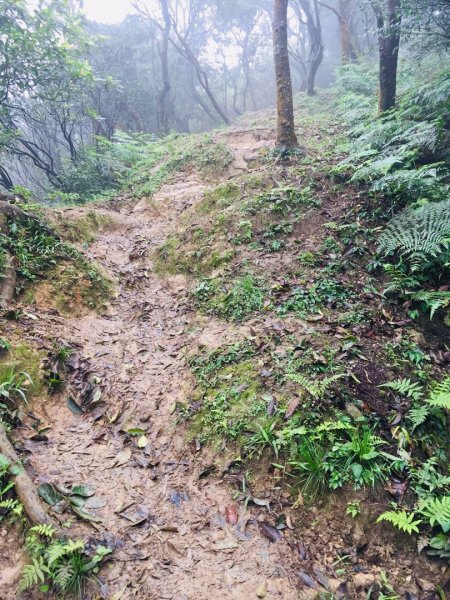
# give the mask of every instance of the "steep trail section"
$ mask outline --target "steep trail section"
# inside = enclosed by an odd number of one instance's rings
[[[74,415],[60,401],[40,408],[52,427],[49,444],[35,444],[28,464],[37,481],[67,485],[84,482],[95,487],[98,508],[91,510],[100,520],[94,533],[90,526],[76,520],[68,534],[74,538],[77,534],[103,540],[115,549],[113,562],[104,570],[102,591],[105,598],[197,599],[254,597],[258,589],[263,590],[268,580],[270,598],[298,598],[286,569],[291,552],[286,542],[271,543],[258,525],[255,514],[241,510],[237,523],[230,524],[225,517],[225,507],[233,504],[231,487],[219,478],[198,476],[204,467],[173,416],[175,402],[188,399],[191,383],[184,357],[214,330],[214,323],[199,324],[189,306],[186,283],[182,277],[162,279],[153,272],[148,256],[151,249],[163,243],[184,210],[198,199],[206,187],[195,175],[180,174],[176,182],[165,186],[150,200],[120,199],[102,206],[102,212],[112,211],[116,225],[113,231],[102,233],[90,247],[87,253],[118,281],[118,294],[106,314],[67,319],[44,317],[36,328],[44,335],[51,334],[78,348],[80,359],[88,361],[91,374],[103,389],[106,412],[101,415]],[[249,132],[226,133],[226,140],[236,155],[232,173],[241,173],[258,142]],[[147,445],[142,448],[124,432],[134,428],[145,430]],[[216,326],[222,337],[233,336],[232,327]]]

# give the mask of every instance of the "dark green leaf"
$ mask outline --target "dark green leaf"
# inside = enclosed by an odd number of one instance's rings
[[[73,398],[69,398],[67,401],[67,405],[70,410],[75,414],[84,414],[82,408],[77,404]]]
[[[45,502],[51,506],[53,506],[64,499],[64,498],[52,484],[48,483],[45,483],[38,486],[38,492],[41,497]]]

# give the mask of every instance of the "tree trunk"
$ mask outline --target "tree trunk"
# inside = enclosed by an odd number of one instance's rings
[[[352,46],[350,36],[350,2],[353,0],[339,0],[339,10],[338,17],[340,33],[341,53],[341,64],[348,64],[352,57]]]
[[[321,43],[317,43],[317,38],[316,43],[312,46],[311,51],[311,56],[308,70],[306,92],[309,97],[315,95],[315,80],[317,72],[321,63],[323,59],[323,46]]]
[[[310,0],[299,0],[300,5],[306,16],[306,24],[310,41],[310,53],[308,61],[308,70],[306,84],[306,91],[308,96],[315,96],[315,81],[316,75],[324,56],[324,45],[322,41],[322,34],[321,25],[318,2],[317,0],[312,0],[313,4],[313,8],[311,7]]]
[[[172,42],[180,54],[186,58],[193,66],[198,80],[215,110],[228,126],[231,122],[228,116],[220,106],[213,93],[210,87],[208,77],[205,71],[202,67],[197,57],[191,49],[185,37],[181,36],[176,28],[176,24],[172,22],[179,44]],[[202,106],[204,108],[203,103]]]
[[[2,166],[0,164],[0,185],[1,185],[8,191],[9,191],[13,190],[14,186],[13,182],[9,174],[6,169]]]
[[[378,5],[374,5],[377,22],[379,46],[379,112],[382,113],[395,107],[396,101],[397,69],[401,30],[401,23],[400,0],[385,0],[386,10],[384,11]]]
[[[250,32],[246,32],[246,34],[243,45],[242,62],[242,66],[245,79],[244,100],[246,104],[247,93],[249,93],[252,102],[253,110],[256,110],[257,107],[256,100],[250,74],[250,59],[248,49],[249,44]]]
[[[158,126],[160,135],[167,135],[169,132],[167,98],[171,88],[169,73],[168,52],[170,36],[171,22],[167,0],[160,0],[161,11],[162,11],[164,22],[164,27],[162,35],[162,45],[160,54],[161,58],[161,65],[162,85],[158,97]]]
[[[276,79],[277,101],[277,146],[287,148],[297,147],[298,143],[295,132],[292,85],[289,60],[287,26],[287,14],[288,0],[274,0],[273,27],[273,38],[274,56]]]
[[[348,23],[344,19],[340,18],[339,21],[340,36],[341,46],[341,64],[348,64],[350,60],[349,37],[349,32]]]

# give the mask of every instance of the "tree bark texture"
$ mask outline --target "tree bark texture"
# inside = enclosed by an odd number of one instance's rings
[[[306,84],[306,91],[307,95],[311,96],[315,95],[315,80],[317,72],[324,56],[324,45],[322,39],[322,33],[319,9],[318,0],[312,0],[313,5],[311,6],[310,0],[299,0],[300,5],[306,16],[306,24],[310,41],[310,50],[308,62],[308,68]]]
[[[274,56],[276,79],[277,101],[277,146],[287,148],[297,147],[298,143],[295,132],[292,85],[289,60],[288,41],[287,14],[288,0],[274,0],[273,23],[272,22]]]
[[[379,48],[379,112],[382,113],[395,107],[396,101],[397,70],[401,31],[401,13],[400,0],[384,0],[384,6],[380,6],[379,1],[373,5],[377,21]]]
[[[59,529],[58,524],[48,515],[41,502],[36,488],[27,473],[22,469],[20,473],[14,477],[15,485],[15,489],[18,497],[24,508],[26,514],[32,525],[47,524]],[[19,459],[13,447],[8,438],[4,429],[0,424],[0,452],[6,456],[13,464],[19,464]]]
[[[160,53],[161,63],[162,86],[159,92],[158,99],[158,105],[159,135],[166,135],[169,133],[168,114],[168,98],[171,88],[169,72],[169,62],[168,57],[171,23],[168,4],[167,0],[159,0],[164,21],[164,28],[162,32],[162,40]]]

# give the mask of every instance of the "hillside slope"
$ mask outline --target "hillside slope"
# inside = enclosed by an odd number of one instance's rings
[[[74,350],[67,362],[66,388],[50,395],[36,393],[29,412],[12,435],[24,453],[26,469],[37,484],[49,483],[67,488],[80,482],[94,487],[96,493],[84,506],[95,522],[70,517],[69,537],[101,541],[115,552],[101,573],[101,597],[173,599],[254,598],[281,599],[395,597],[428,597],[448,576],[444,562],[416,553],[415,540],[376,520],[395,499],[403,507],[412,502],[407,478],[401,478],[403,456],[396,450],[413,451],[418,464],[435,455],[418,441],[404,446],[390,416],[396,413],[407,431],[405,403],[382,385],[409,376],[424,386],[443,378],[449,362],[442,332],[422,330],[405,315],[405,307],[383,303],[380,278],[367,270],[381,225],[375,216],[379,205],[364,190],[330,178],[342,132],[330,113],[311,103],[297,114],[304,153],[283,162],[273,154],[274,122],[272,112],[247,116],[230,128],[214,133],[214,142],[226,145],[233,158],[221,173],[204,176],[191,164],[172,174],[152,196],[136,199],[131,192],[104,203],[46,211],[46,216],[113,283],[103,306],[82,308],[82,297],[57,298],[52,282],[41,278],[18,300],[19,318],[2,322],[2,334],[15,348],[21,343],[42,352],[50,351],[54,342]],[[8,549],[19,542],[17,529],[6,530],[1,554],[0,598],[17,598],[18,555]],[[441,456],[446,453],[445,429],[436,424],[431,437]],[[50,427],[41,440],[31,436],[36,421]]]

